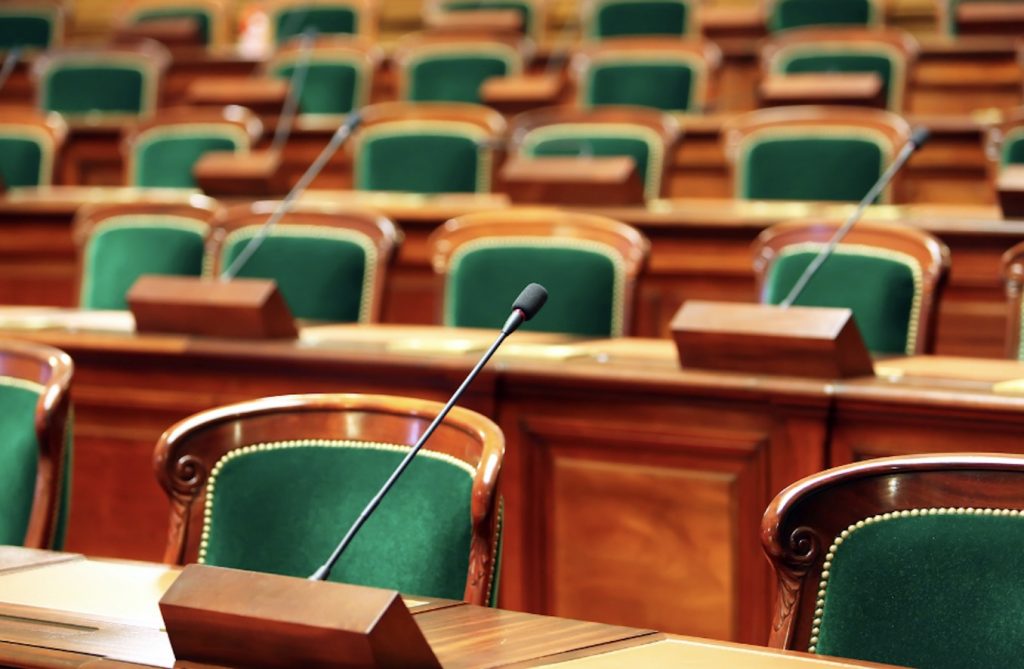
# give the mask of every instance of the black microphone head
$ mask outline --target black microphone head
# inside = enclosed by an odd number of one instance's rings
[[[542,307],[545,303],[548,297],[548,292],[544,287],[536,283],[531,283],[525,287],[516,299],[512,306],[512,310],[519,310],[523,312],[525,320],[530,320]]]
[[[930,129],[924,126],[918,126],[913,128],[909,143],[913,144],[915,150],[920,148],[929,138],[931,133]]]

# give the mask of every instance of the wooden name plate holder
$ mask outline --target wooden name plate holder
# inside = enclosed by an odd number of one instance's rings
[[[673,318],[671,328],[682,368],[834,379],[874,375],[872,360],[849,309],[806,307],[783,308],[769,305],[715,302],[690,300],[683,305]]]
[[[493,77],[488,79],[481,85],[480,94],[482,100],[485,104],[505,113],[515,113],[542,106],[556,105],[560,100],[564,87],[564,78],[556,74],[535,74],[511,77]]]
[[[289,84],[287,80],[264,77],[241,78],[237,77],[212,76],[195,78],[186,89],[185,98],[188,103],[198,105],[212,105],[216,106],[239,105],[247,108],[258,114],[275,114],[280,111],[288,94]]]
[[[1024,4],[1015,1],[999,0],[990,2],[979,1],[958,3],[956,7],[956,15],[959,35],[1009,35],[1020,36],[1024,30]]]
[[[175,333],[246,339],[293,338],[297,336],[297,329],[286,303],[272,280],[236,278],[229,282],[193,277],[147,275],[139,278],[129,291],[127,298],[138,332]]]
[[[159,602],[162,616],[177,661],[270,669],[305,667],[313,669],[440,668],[440,664],[398,593],[394,591],[192,564],[186,567]]]
[[[1001,169],[996,180],[996,185],[999,202],[1004,218],[1019,218],[1024,217],[1024,166],[1018,165],[1007,165]]]
[[[522,14],[513,9],[477,9],[473,10],[445,11],[433,13],[426,18],[426,23],[431,32],[440,33],[451,33],[491,35],[518,34],[522,32],[523,28]]]
[[[799,105],[804,104],[849,105],[884,108],[885,104],[883,81],[876,73],[844,73],[772,75],[762,81],[759,90],[763,106]]]
[[[221,151],[206,152],[193,166],[193,176],[198,186],[210,197],[256,197],[279,196],[286,194],[288,189],[281,169],[282,163],[281,155],[277,151],[262,150],[243,153]]]
[[[501,178],[505,189],[513,201],[519,203],[618,205],[640,204],[644,202],[643,184],[633,159],[627,156],[611,156],[521,157],[510,158],[502,167]]]
[[[169,17],[128,24],[123,24],[115,28],[113,42],[122,44],[134,43],[144,39],[151,39],[161,43],[168,47],[197,47],[203,44],[201,37],[199,24],[195,19],[188,17]]]

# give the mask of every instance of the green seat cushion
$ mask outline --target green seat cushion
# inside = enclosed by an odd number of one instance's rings
[[[40,385],[12,377],[0,376],[0,510],[0,545],[19,545],[24,542],[34,498],[40,446],[36,435],[34,418],[36,406],[43,389]]]
[[[284,226],[271,233],[238,272],[237,277],[273,278],[295,318],[342,322],[357,322],[365,319],[364,312],[371,298],[372,276],[376,261],[372,243],[363,235],[351,231],[312,226]],[[257,225],[231,233],[222,250],[221,267],[226,269],[258,231]]]
[[[871,6],[869,0],[778,0],[768,20],[769,30],[775,31],[803,26],[824,25],[869,25],[873,19]]]
[[[205,11],[185,8],[168,8],[164,9],[150,9],[142,11],[134,16],[134,22],[139,23],[164,19],[185,18],[194,20],[199,30],[199,36],[202,44],[209,45],[211,41],[210,26],[210,17]]]
[[[784,136],[766,137],[747,142],[739,161],[739,173],[737,181],[737,197],[746,199],[785,200],[858,201],[866,195],[883,171],[885,156],[880,146],[869,139],[847,138],[840,135],[829,136],[825,134],[813,136]]]
[[[534,241],[510,238],[484,240],[462,246],[452,259],[446,283],[444,303],[444,325],[493,329],[501,326],[508,315],[508,307],[527,283],[536,282],[546,286],[550,295],[546,308],[520,328],[526,330],[609,337],[622,335],[622,307],[623,289],[621,268],[613,260],[614,252],[594,244],[562,245],[546,238]]]
[[[895,103],[894,94],[899,93],[891,89],[893,62],[886,54],[850,53],[835,53],[801,54],[788,58],[782,69],[785,74],[814,73],[876,73],[883,83],[883,93],[889,107],[893,108]]]
[[[639,0],[641,1],[605,2],[598,8],[591,27],[591,36],[601,38],[623,36],[646,35],[683,35],[689,32],[690,12],[689,3],[678,0]]]
[[[54,38],[53,18],[45,10],[37,13],[22,9],[5,10],[0,6],[0,50],[25,47],[39,49],[46,49],[50,47]]]
[[[407,75],[408,79],[407,99],[411,101],[435,101],[477,103],[481,102],[480,89],[483,82],[492,77],[500,77],[511,74],[509,62],[504,58],[487,54],[454,53],[456,54],[435,54],[428,57],[422,57],[410,64]]]
[[[318,34],[356,34],[359,29],[359,18],[357,13],[353,8],[341,6],[334,7],[309,5],[289,8],[276,14],[276,23],[275,40],[279,44],[310,30]]]
[[[104,64],[89,62],[65,62],[53,69],[43,83],[42,100],[42,109],[73,115],[93,112],[108,113],[139,114],[144,111],[147,85],[154,85],[148,81],[140,69],[126,65],[121,66],[114,63]]]
[[[208,488],[209,536],[199,556],[207,564],[306,577],[322,564],[361,511],[409,449],[350,442],[287,442],[275,448],[251,447],[234,452],[215,469]],[[332,581],[395,589],[408,594],[456,599],[464,598],[472,529],[471,516],[472,468],[449,457],[422,450],[350,545],[330,576]]]
[[[826,655],[932,669],[960,669],[964,667],[1018,667],[1024,640],[1024,627],[1019,623],[1024,612],[1024,581],[1021,577],[1020,556],[1024,548],[1024,522],[1020,516],[998,511],[994,513],[921,510],[914,515],[867,519],[861,529],[852,529],[835,549],[827,578],[818,639],[813,651]]]
[[[688,111],[697,104],[695,87],[699,78],[691,66],[683,63],[649,62],[596,63],[588,74],[584,102],[588,106],[615,105],[634,105],[654,108],[667,111]]]
[[[556,126],[545,127],[527,135],[522,144],[523,153],[528,156],[627,156],[634,160],[638,172],[645,184],[645,195],[648,199],[657,197],[660,193],[661,181],[661,156],[651,157],[651,143],[646,139],[636,136],[620,135],[599,133],[601,128],[592,128],[589,134],[586,127]],[[536,139],[532,139],[530,135],[537,135]]]
[[[358,106],[356,102],[365,98],[362,90],[364,86],[362,71],[352,63],[338,62],[310,62],[299,98],[299,112],[303,114],[347,114]],[[276,77],[290,79],[296,70],[294,62],[276,68],[271,72]]]
[[[459,132],[425,128],[420,131],[367,133],[360,145],[354,164],[356,188],[361,190],[414,192],[427,194],[451,192],[479,192],[489,190],[489,153],[479,145],[485,138],[471,137]]]
[[[88,309],[127,309],[126,293],[142,274],[201,276],[204,250],[205,224],[188,218],[166,215],[125,215],[106,220],[95,228],[87,244],[85,252],[81,298],[81,307]]]
[[[212,151],[225,151],[234,152],[248,147],[248,141],[243,146],[240,138],[227,135],[223,132],[198,129],[181,132],[170,130],[165,133],[158,129],[140,136],[134,149],[132,185],[143,187],[192,188],[198,187],[193,175],[194,164],[206,153]]]
[[[52,156],[48,156],[44,167],[44,150],[40,142],[32,138],[21,136],[15,130],[8,134],[0,124],[0,177],[5,187],[36,186],[50,182],[50,170],[52,170]]]
[[[529,3],[512,0],[449,0],[443,3],[443,8],[447,11],[499,10],[515,10],[520,14],[524,33],[528,35],[534,35],[536,29],[532,9]]]
[[[1024,128],[1016,128],[1007,133],[1001,145],[1000,158],[1000,165],[1003,166],[1010,164],[1024,164]]]
[[[810,281],[795,304],[799,305],[850,308],[869,351],[882,354],[907,354],[913,352],[919,317],[921,285],[920,271],[910,257],[890,251],[854,245],[840,245]],[[800,275],[822,247],[818,244],[803,244],[785,248],[771,265],[765,279],[764,302],[777,305],[786,297]]]

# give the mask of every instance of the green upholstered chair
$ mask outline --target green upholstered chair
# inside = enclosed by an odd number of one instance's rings
[[[582,28],[585,39],[594,40],[616,37],[655,35],[679,37],[683,36],[698,37],[701,33],[698,12],[699,2],[692,0],[587,0],[583,5],[581,11]]]
[[[633,159],[644,186],[644,200],[660,198],[666,191],[666,169],[680,131],[678,122],[670,115],[647,109],[609,106],[585,110],[559,107],[538,110],[517,115],[509,132],[512,142],[510,153],[531,158],[558,156],[627,156]]]
[[[0,182],[6,188],[24,186],[43,186],[52,184],[56,158],[66,136],[67,128],[60,115],[53,113],[44,115],[31,108],[17,107],[0,107]]]
[[[432,19],[436,16],[451,12],[463,13],[470,12],[482,12],[508,10],[518,12],[521,18],[521,33],[536,43],[540,43],[544,41],[546,30],[548,0],[427,0],[424,4],[424,23],[429,26],[433,23]]]
[[[763,515],[761,541],[779,580],[768,645],[825,655],[931,669],[1016,666],[1024,637],[1018,614],[1024,588],[1019,562],[1024,526],[1024,457],[1015,454],[943,453],[870,459],[824,471],[796,482],[779,493]]]
[[[487,328],[500,327],[506,317],[507,305],[529,281],[541,283],[551,294],[546,309],[520,329],[599,337],[627,336],[632,328],[632,313],[637,276],[646,259],[649,246],[647,239],[635,228],[604,217],[546,209],[510,209],[468,215],[453,219],[430,235],[433,269],[444,280],[442,324],[448,326]]]
[[[333,121],[369,103],[375,69],[380,59],[378,51],[357,41],[346,38],[328,38],[316,38],[309,54],[306,74],[299,97],[299,124],[315,119]],[[290,80],[297,68],[306,58],[299,42],[293,40],[280,48],[268,61],[266,71],[272,77]]]
[[[869,190],[909,138],[910,126],[900,117],[885,111],[864,108],[799,106],[764,109],[736,116],[723,127],[725,151],[732,173],[734,196],[740,199],[779,200],[859,201]],[[898,174],[892,185],[878,198],[883,203],[898,201],[900,179]]]
[[[148,117],[156,110],[161,76],[170,59],[166,50],[154,41],[131,47],[50,51],[40,56],[34,63],[32,73],[37,83],[38,105],[43,111],[60,113],[71,122],[85,118],[91,121],[106,120],[117,123],[126,118]]]
[[[365,108],[363,114],[364,121],[352,145],[355,189],[375,191],[397,191],[427,194],[455,192],[487,192],[491,190],[494,147],[505,131],[504,119],[494,110],[476,105],[435,103],[386,103]]]
[[[1008,300],[1008,324],[1006,340],[1006,347],[1007,357],[1018,360],[1024,360],[1024,337],[1021,332],[1024,327],[1024,298],[1024,243],[1018,243],[1005,252],[1002,258],[1002,272],[1006,287],[1006,292]]]
[[[237,273],[239,277],[269,278],[276,282],[294,318],[338,322],[375,322],[379,320],[388,267],[402,235],[388,218],[371,211],[300,204],[283,217]],[[206,270],[209,274],[220,275],[238,256],[278,206],[279,202],[259,202],[227,209],[214,238]]]
[[[45,345],[5,339],[0,345],[0,482],[0,543],[7,545],[23,545],[35,548],[62,548],[66,531],[71,481],[72,447],[69,393],[73,367],[70,357],[62,351]]]
[[[376,0],[269,0],[265,5],[270,27],[270,33],[273,44],[280,45],[304,33],[311,31],[318,35],[351,35],[360,37],[371,43],[377,36],[378,9]]]
[[[763,48],[761,57],[763,74],[774,76],[813,73],[872,73],[878,75],[882,82],[886,109],[895,112],[903,111],[909,83],[909,74],[917,58],[918,48],[916,40],[905,32],[893,29],[823,28],[812,27],[788,30],[779,34]]]
[[[193,174],[194,165],[205,153],[213,151],[240,153],[248,153],[262,132],[262,122],[250,111],[242,107],[230,106],[222,108],[174,108],[160,111],[152,118],[137,125],[125,140],[126,161],[128,166],[128,185],[144,187],[179,188],[196,188],[197,184]]]
[[[147,274],[198,276],[202,274],[205,246],[218,212],[214,202],[202,196],[193,196],[190,204],[162,204],[140,203],[100,206],[82,209],[76,218],[73,234],[79,251],[80,278],[79,303],[83,309],[127,309],[126,293],[140,276]]]
[[[171,502],[171,528],[164,561],[176,564],[195,562],[306,577],[322,564],[358,514],[441,408],[441,404],[428,400],[370,395],[295,395],[261,399],[217,408],[194,415],[170,427],[160,439],[155,452],[157,476]],[[504,437],[496,425],[484,416],[456,406],[359,533],[333,571],[330,580],[398,590],[406,594],[464,600],[477,605],[494,604],[501,525],[497,485],[504,449]]]
[[[801,27],[814,26],[837,25],[877,27],[883,25],[885,21],[883,0],[765,0],[764,9],[768,31],[772,32]]]
[[[861,222],[842,242],[810,281],[795,304],[805,306],[845,307],[851,310],[868,349],[875,354],[920,354],[933,352],[939,300],[949,266],[949,251],[943,243],[931,235],[918,229],[891,224],[877,224]],[[832,236],[838,226],[838,222],[797,221],[775,225],[761,233],[754,245],[754,272],[759,298],[762,303],[778,304],[786,297],[799,276]]]
[[[130,0],[121,18],[127,25],[135,25],[167,19],[192,19],[196,23],[201,43],[207,46],[221,46],[230,44],[230,20],[229,13],[230,7],[227,0]]]
[[[53,0],[6,0],[0,4],[0,53],[13,48],[30,49],[44,51],[61,45],[64,40],[66,13],[63,3]]]
[[[990,126],[986,131],[985,138],[985,150],[989,165],[990,180],[994,182],[1000,171],[1008,165],[1019,165],[1024,164],[1024,110],[1015,110],[1007,115],[1001,123]]]
[[[437,36],[421,35],[410,35],[400,41],[395,50],[394,58],[398,79],[398,99],[412,102],[456,102],[477,104],[481,102],[480,88],[486,80],[494,77],[517,76],[523,72],[523,55],[518,47],[507,41],[470,36],[450,35]]]
[[[721,60],[720,50],[711,43],[693,42],[662,38],[624,38],[607,41],[579,53],[572,63],[577,82],[579,106],[588,108],[606,105],[630,105],[656,108],[664,111],[685,112],[702,112],[710,105],[713,82]]]

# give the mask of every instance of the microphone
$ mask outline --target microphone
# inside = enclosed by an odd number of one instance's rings
[[[281,153],[291,132],[299,105],[311,59],[313,44],[316,34],[315,30],[309,29],[302,34],[299,47],[300,51],[298,60],[289,81],[289,90],[280,114],[274,136],[271,144],[270,151],[277,154]]]
[[[277,222],[290,211],[296,199],[322,171],[330,159],[351,135],[362,121],[362,115],[357,111],[353,111],[334,133],[325,147],[307,169],[256,234],[251,239],[227,269],[222,272],[220,278],[221,282],[228,282],[232,280],[261,245]]]
[[[548,295],[546,289],[539,284],[530,283],[520,294],[513,304],[511,314],[506,321],[495,341],[490,346],[438,414],[374,496],[368,503],[328,558],[307,580],[314,581],[326,581],[334,566],[361,528],[369,518],[449,412],[505,339],[524,322],[532,318],[543,307]]]
[[[916,151],[926,142],[930,135],[930,130],[922,125],[912,129],[910,138],[890,165],[868,192],[842,226],[833,235],[800,276],[787,296],[779,305],[783,308],[789,308],[801,294],[809,282],[843,239],[860,219],[867,208],[878,196],[912,155]]]

